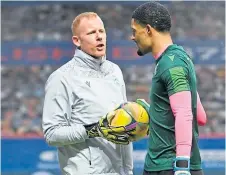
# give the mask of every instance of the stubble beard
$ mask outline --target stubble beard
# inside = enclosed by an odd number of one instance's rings
[[[139,48],[137,51],[137,53],[139,56],[143,56],[144,55]]]
[[[149,52],[148,50],[142,52],[138,47],[137,53],[139,56],[143,56],[148,53],[151,52],[152,52],[152,48],[149,48]]]

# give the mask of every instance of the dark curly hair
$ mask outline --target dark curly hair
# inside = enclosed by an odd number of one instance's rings
[[[143,26],[147,25],[148,23],[152,27],[159,32],[169,32],[171,27],[171,18],[169,12],[166,7],[165,7],[161,4],[157,2],[148,2],[141,5],[135,9],[132,15],[132,18],[138,23]]]

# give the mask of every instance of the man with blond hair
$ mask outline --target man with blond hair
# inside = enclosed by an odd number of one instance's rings
[[[126,91],[122,73],[119,67],[106,59],[106,34],[103,22],[97,14],[92,12],[87,12],[79,15],[75,18],[72,24],[72,40],[76,48],[74,57],[68,62],[51,74],[47,81],[45,89],[45,96],[43,114],[43,131],[47,144],[58,147],[58,156],[62,174],[67,175],[83,175],[87,174],[98,175],[128,175],[133,174],[132,147],[129,143],[126,135],[121,136],[108,132],[106,121],[102,120],[105,115],[114,109],[116,105],[126,102]]]

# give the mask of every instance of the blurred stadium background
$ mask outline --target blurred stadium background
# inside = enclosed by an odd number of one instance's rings
[[[42,137],[41,120],[44,95],[44,85],[49,75],[60,66],[72,58],[75,47],[71,44],[71,32],[70,27],[75,15],[85,11],[93,11],[98,13],[104,21],[108,36],[107,58],[118,64],[122,69],[127,87],[128,100],[134,100],[139,97],[148,100],[149,92],[149,86],[154,68],[153,60],[150,55],[141,58],[136,55],[136,46],[128,39],[131,33],[130,22],[132,12],[141,2],[25,2],[1,2],[1,41],[2,45],[1,54],[1,138],[2,153],[1,169],[3,175],[60,175],[55,148],[47,146]],[[172,16],[172,35],[175,42],[182,45],[192,57],[196,67],[198,82],[199,93],[208,117],[208,125],[200,128],[200,145],[205,175],[223,175],[225,170],[225,5],[225,1],[211,2],[176,2],[164,1]],[[134,144],[134,175],[141,174],[148,140],[144,139]]]

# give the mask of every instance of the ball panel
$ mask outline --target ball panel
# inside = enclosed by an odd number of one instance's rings
[[[130,137],[132,141],[136,141],[146,136],[149,128],[149,116],[145,109],[140,105],[134,102],[129,102],[120,106],[122,107],[120,108],[118,108],[115,112],[115,114],[112,118],[110,122],[110,125],[114,127],[118,127],[122,126],[129,132],[131,136]]]
[[[136,121],[139,121],[139,117],[141,113],[140,106],[139,106],[135,103],[131,102],[126,105],[122,107],[122,108],[128,112]]]
[[[115,115],[112,119],[113,120],[109,121],[110,125],[115,127],[120,126],[126,126],[132,122],[132,118],[131,117],[125,110],[121,109],[117,110],[117,111]]]
[[[145,109],[142,107],[140,108],[142,108],[142,112],[139,118],[139,123],[149,124],[149,116]]]
[[[129,104],[123,106],[122,108],[128,112],[137,122],[141,123],[145,123],[145,124],[149,123],[149,118],[148,114],[144,108],[140,105],[134,102],[132,102],[128,103]]]

